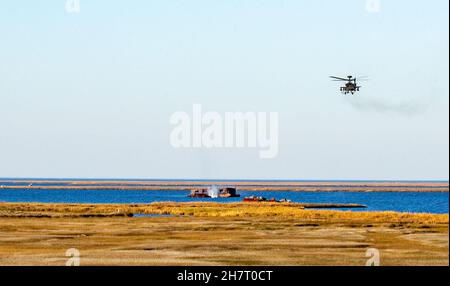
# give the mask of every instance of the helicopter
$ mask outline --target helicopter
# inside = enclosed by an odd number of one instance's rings
[[[357,80],[360,81],[367,80],[366,77],[361,77],[357,78],[350,75],[346,77],[348,78],[347,79],[339,77],[331,76],[329,77],[331,78],[335,81],[346,81],[345,86],[340,87],[340,90],[343,94],[347,94],[351,93],[352,95],[356,92],[359,92],[361,86],[357,85]]]

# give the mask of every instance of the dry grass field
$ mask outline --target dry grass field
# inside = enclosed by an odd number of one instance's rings
[[[304,210],[294,204],[243,204],[161,203],[145,205],[16,204],[1,203],[0,208],[0,265],[64,265],[68,259],[65,255],[68,248],[77,248],[81,254],[81,265],[359,265],[364,266],[367,259],[365,255],[367,248],[376,248],[380,251],[381,265],[449,265],[448,215],[332,211],[320,210]],[[128,217],[128,213],[170,214],[175,216],[161,217]]]

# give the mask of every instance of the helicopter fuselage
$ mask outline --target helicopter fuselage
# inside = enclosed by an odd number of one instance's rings
[[[361,80],[361,78],[357,78],[350,75],[346,78],[333,76],[329,76],[335,81],[338,81],[345,82],[345,85],[340,87],[340,91],[344,94],[348,94],[349,93],[354,94],[354,93],[359,91],[361,86],[357,85],[357,81],[360,80]]]
[[[341,87],[340,90],[342,93],[346,94],[350,93],[353,94],[358,91],[359,91],[360,87],[361,86],[355,85],[357,84],[350,82],[348,82],[344,85],[346,86]]]

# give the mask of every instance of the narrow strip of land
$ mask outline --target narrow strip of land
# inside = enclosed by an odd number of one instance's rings
[[[319,181],[315,182],[303,181],[182,181],[162,181],[130,181],[76,180],[0,180],[0,189],[60,189],[83,190],[188,190],[196,188],[218,185],[219,186],[231,186],[235,187],[239,190],[258,191],[302,191],[306,192],[323,191],[342,191],[365,192],[449,192],[449,182],[384,181],[360,181],[356,182],[352,181],[347,182]]]

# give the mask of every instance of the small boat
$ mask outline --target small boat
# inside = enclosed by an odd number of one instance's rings
[[[230,187],[225,187],[220,189],[219,190],[219,197],[227,198],[234,197],[240,197],[240,194],[237,194],[237,192],[236,188]]]
[[[284,203],[288,203],[292,202],[291,200],[287,199],[276,200],[275,198],[268,199],[264,197],[260,196],[248,196],[243,199],[244,202],[275,202]]]
[[[223,187],[221,188],[200,188],[192,189],[188,197],[195,198],[218,198],[216,197],[225,198],[240,197],[240,194],[238,194],[236,188],[230,187]]]
[[[190,195],[189,193],[188,197],[195,198],[209,198],[210,196],[207,189],[192,189]]]
[[[243,199],[244,202],[266,202],[267,200],[266,198],[259,196],[248,196]]]

